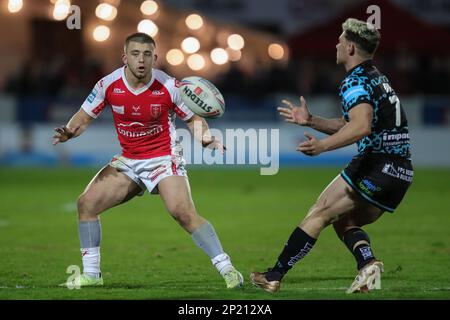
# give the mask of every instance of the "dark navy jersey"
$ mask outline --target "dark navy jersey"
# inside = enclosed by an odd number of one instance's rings
[[[371,105],[373,109],[372,130],[370,135],[363,138],[357,142],[358,150],[360,154],[368,152],[390,154],[410,158],[410,141],[407,120],[399,99],[390,85],[389,80],[376,69],[371,60],[367,60],[349,71],[346,77],[341,83],[339,95],[341,100],[344,119],[349,122],[349,111],[354,107],[361,103],[366,103]]]

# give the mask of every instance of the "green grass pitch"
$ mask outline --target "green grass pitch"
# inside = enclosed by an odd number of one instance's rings
[[[191,168],[189,173],[193,196],[198,212],[213,224],[226,251],[230,254],[235,265],[243,274],[246,282],[242,290],[228,291],[223,280],[212,266],[208,257],[194,245],[190,237],[166,212],[159,197],[146,194],[103,214],[102,267],[105,283],[105,287],[74,290],[57,287],[70,275],[65,272],[69,265],[81,265],[76,217],[76,199],[97,169],[11,169],[1,168],[0,173],[0,299],[289,299],[450,299],[450,169],[416,169],[413,185],[395,214],[386,214],[376,223],[365,228],[369,232],[375,255],[385,263],[385,272],[382,278],[382,290],[365,295],[346,295],[344,291],[355,277],[355,263],[353,258],[336,236],[332,228],[325,229],[311,253],[291,270],[282,283],[282,290],[276,294],[269,294],[249,284],[249,273],[254,270],[260,271],[272,265],[291,232],[323,189],[340,170],[339,168],[282,168],[276,176],[260,176],[258,169],[208,169]]]

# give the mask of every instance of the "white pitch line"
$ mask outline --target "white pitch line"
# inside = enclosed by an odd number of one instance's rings
[[[0,285],[0,289],[30,289],[35,287],[33,286],[25,286],[17,284],[18,285],[12,286]]]

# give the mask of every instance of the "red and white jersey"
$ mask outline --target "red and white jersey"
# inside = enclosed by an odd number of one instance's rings
[[[107,105],[111,107],[118,136],[122,149],[122,156],[133,159],[144,159],[170,155],[175,144],[176,134],[174,125],[176,114],[185,121],[193,117],[193,112],[182,102],[179,91],[179,82],[162,71],[156,69],[152,69],[152,77],[149,83],[140,89],[133,89],[127,82],[125,75],[125,67],[122,67],[101,79],[94,88],[82,105],[83,110],[95,119],[104,110]]]

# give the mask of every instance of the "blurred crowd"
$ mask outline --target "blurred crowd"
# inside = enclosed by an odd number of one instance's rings
[[[60,98],[64,99],[69,98],[77,98],[89,92],[95,83],[105,75],[101,63],[93,60],[83,62],[68,61],[64,56],[57,56],[44,60],[37,59],[26,61],[20,69],[7,80],[4,90],[7,93],[12,94],[18,97],[37,97]]]
[[[291,59],[288,65],[275,65],[269,69],[258,68],[250,71],[239,63],[234,63],[227,73],[221,75],[216,79],[212,79],[221,89],[225,93],[231,93],[246,96],[253,96],[280,92],[299,93],[307,95],[326,94],[334,95],[345,73],[344,68],[336,66],[333,58],[318,58],[307,57],[300,59]],[[105,70],[99,61],[88,60],[78,66],[60,56],[46,61],[32,60],[25,62],[23,66],[7,80],[3,92],[20,97],[39,97],[51,99],[81,99],[85,97],[97,81],[112,70]],[[430,95],[448,94],[450,90],[450,57],[428,56],[419,56],[405,50],[400,52],[395,56],[376,56],[375,62],[379,69],[389,78],[398,94],[407,95],[423,94]]]
[[[26,61],[20,69],[7,80],[3,92],[16,97],[16,120],[23,124],[51,121],[61,121],[69,116],[79,107],[97,81],[113,70],[106,70],[99,61],[90,60],[73,62],[62,56],[56,56],[44,61],[39,59]],[[332,95],[337,97],[338,87],[345,74],[345,70],[340,66],[336,66],[334,58],[305,57],[301,59],[291,58],[288,64],[274,64],[270,69],[258,68],[249,68],[241,63],[233,63],[227,73],[219,75],[216,79],[210,79],[219,87],[223,94],[237,96],[246,101],[227,104],[229,110],[246,108],[250,110],[271,108],[273,103],[264,98],[278,93],[298,95]],[[399,50],[395,56],[376,56],[375,63],[378,67],[390,80],[396,92],[402,96],[413,95],[427,95],[431,96],[448,95],[450,91],[450,57],[440,56],[420,56],[406,50]],[[230,102],[243,100],[229,100]]]
[[[331,58],[327,59],[306,57],[302,59],[293,59],[286,68],[277,67],[267,70],[261,70],[254,74],[247,74],[241,71],[238,67],[232,68],[232,71],[225,75],[222,84],[224,91],[242,94],[254,94],[281,92],[288,92],[296,94],[312,95],[327,94],[336,95],[338,87],[345,75],[345,70],[340,66],[336,66],[335,60]],[[396,91],[402,95],[448,95],[450,91],[450,57],[431,56],[421,56],[401,51],[397,56],[376,56],[374,61],[379,70],[389,78]]]

